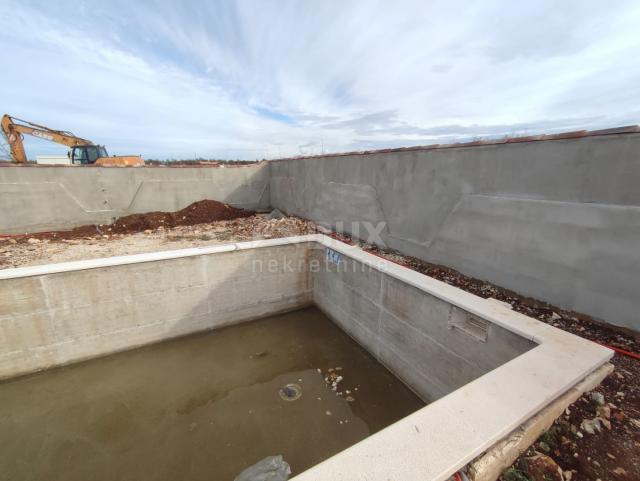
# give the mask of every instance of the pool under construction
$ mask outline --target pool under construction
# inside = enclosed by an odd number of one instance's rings
[[[445,479],[484,453],[607,364],[611,351],[522,315],[497,302],[478,297],[325,236],[313,235],[2,270],[0,357],[0,464],[7,479],[96,480],[232,480],[244,469],[269,456],[282,456],[297,480]]]

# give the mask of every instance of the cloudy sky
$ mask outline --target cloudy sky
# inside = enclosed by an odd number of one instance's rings
[[[210,1],[14,1],[0,0],[0,31],[2,70],[0,77],[0,112],[74,133],[107,146],[111,154],[141,153],[145,158],[194,158],[252,159],[434,143],[489,136],[518,135],[640,123],[640,1],[462,1],[284,0]],[[37,154],[65,154],[66,148],[29,137],[25,142],[31,159]]]

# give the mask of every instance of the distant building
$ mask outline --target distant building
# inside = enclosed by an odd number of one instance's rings
[[[36,164],[53,165],[71,165],[71,162],[68,156],[59,156],[41,155],[36,156]]]

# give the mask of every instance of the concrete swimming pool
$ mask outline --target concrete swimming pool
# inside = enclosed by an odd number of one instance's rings
[[[497,302],[480,298],[322,235],[297,237],[5,270],[0,272],[2,286],[0,358],[0,400],[22,382],[26,386],[39,376],[52,377],[97,363],[117,363],[122,356],[135,358],[150,349],[160,352],[163,344],[29,377],[17,377],[182,336],[294,311],[289,317],[311,312],[302,323],[322,325],[325,314],[338,327],[361,346],[350,346],[379,368],[375,376],[362,375],[360,385],[385,381],[389,387],[374,404],[387,403],[383,423],[358,413],[356,393],[338,395],[324,380],[330,368],[342,367],[347,374],[351,365],[339,366],[305,364],[265,373],[223,358],[201,371],[203,385],[191,384],[189,389],[200,389],[229,375],[257,376],[271,392],[277,392],[276,386],[294,384],[303,394],[295,403],[280,398],[277,405],[304,406],[306,385],[316,397],[338,403],[343,411],[340,427],[377,426],[346,437],[326,451],[317,450],[305,462],[291,461],[296,480],[442,480],[481,456],[555,404],[568,405],[567,392],[580,391],[603,377],[612,351],[514,312]],[[162,445],[166,436],[154,432],[154,420],[148,419],[142,425],[155,456],[171,456]],[[155,407],[170,410],[185,393],[167,383]],[[1,423],[9,423],[16,439],[28,438],[38,428],[5,414]],[[109,439],[111,429],[129,425],[126,405],[111,405],[119,422],[105,422],[103,434]],[[221,416],[235,421],[236,444],[252,445],[240,435],[246,415],[239,400],[237,416]],[[65,430],[40,433],[42,442],[52,436],[63,436],[48,446],[63,450]],[[238,466],[248,466],[259,460],[252,453],[240,451]],[[118,392],[111,390],[108,375],[100,388],[105,399],[117,399]],[[214,462],[207,449],[210,439],[190,454]],[[296,426],[318,420],[302,408]],[[158,354],[153,358],[171,372],[170,356]],[[249,329],[253,323],[212,332],[219,336],[238,328]],[[189,369],[183,360],[174,367],[187,376]],[[81,468],[88,458],[77,455],[72,464]],[[256,360],[269,358],[265,350],[255,349]],[[143,360],[132,371],[144,377]],[[64,408],[72,409],[75,397],[68,395]],[[299,344],[303,355],[312,344]],[[300,377],[289,379],[284,374],[298,372]],[[160,374],[152,384],[162,383]],[[88,421],[77,428],[87,430]]]

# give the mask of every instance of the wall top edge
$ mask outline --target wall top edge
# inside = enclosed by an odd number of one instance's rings
[[[564,140],[573,140],[594,137],[600,137],[616,135],[623,135],[636,134],[640,133],[640,125],[630,125],[619,127],[596,130],[584,130],[564,132],[555,134],[547,134],[516,137],[508,137],[496,139],[479,140],[442,144],[434,144],[406,147],[402,147],[360,151],[342,152],[291,157],[270,160],[267,162],[278,162],[296,160],[368,155],[377,154],[422,151],[442,150],[505,145]]]

